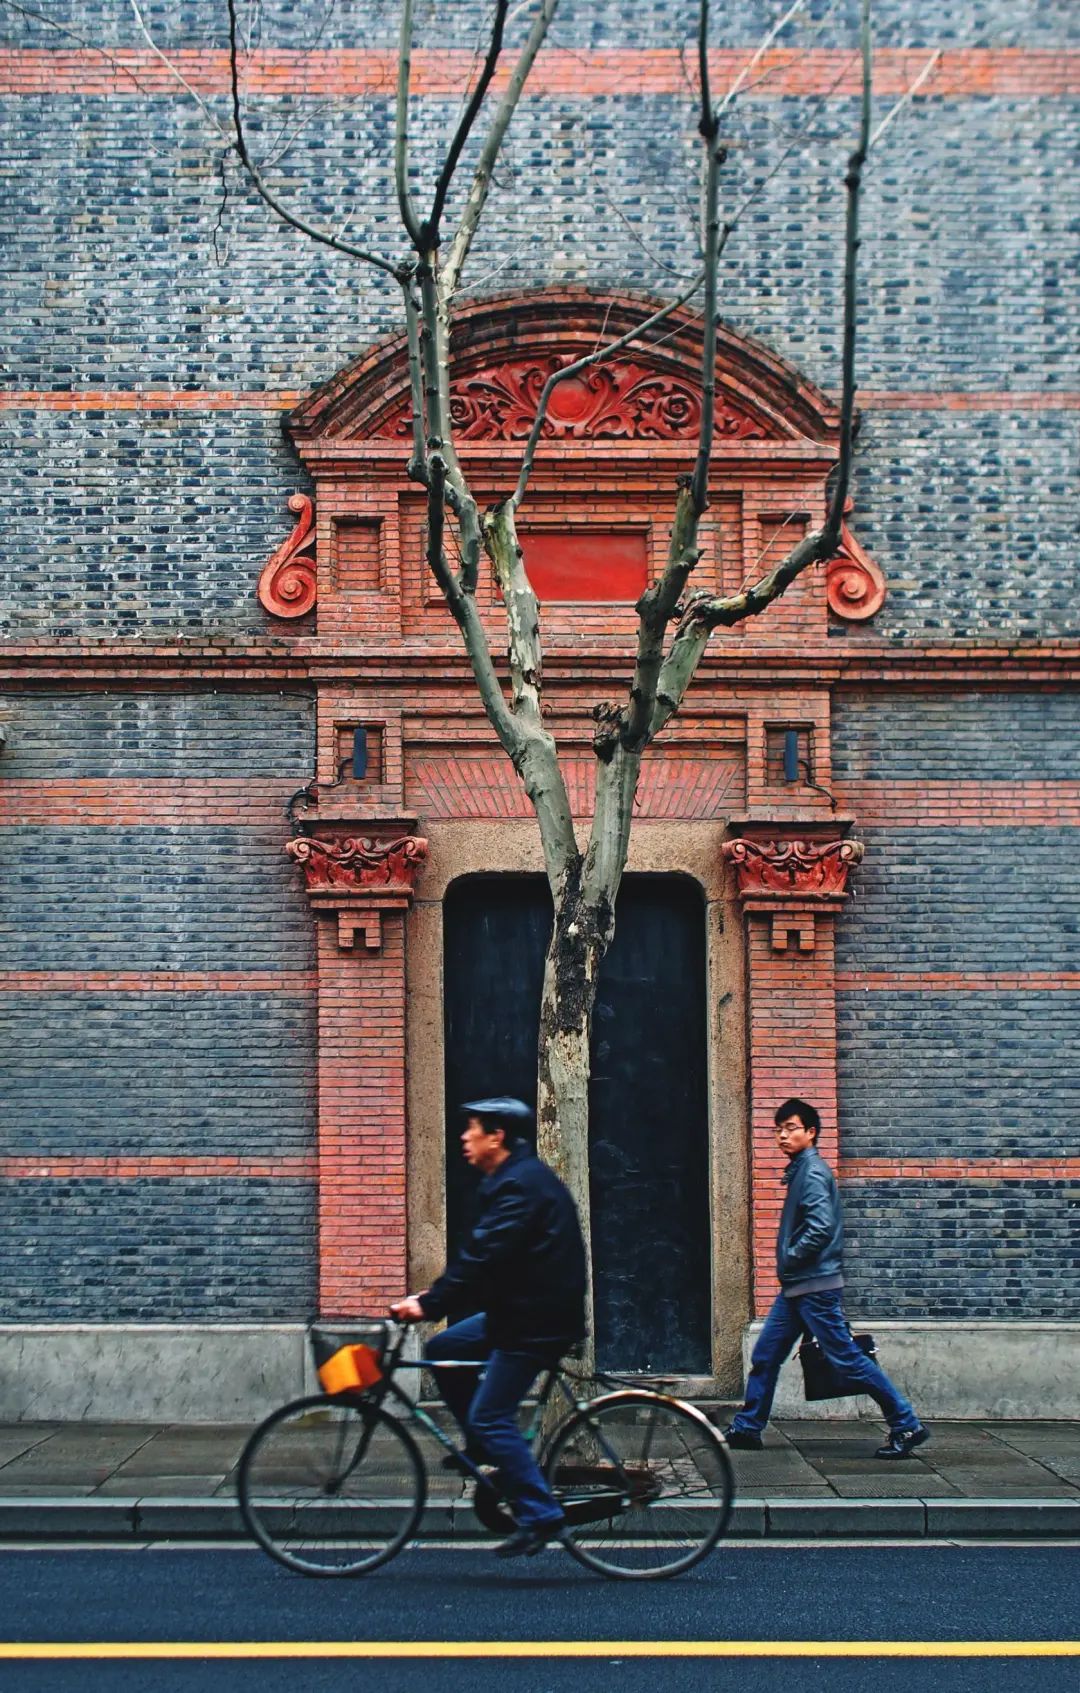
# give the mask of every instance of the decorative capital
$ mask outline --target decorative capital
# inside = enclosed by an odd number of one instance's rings
[[[845,894],[849,872],[864,856],[864,844],[856,840],[836,840],[825,842],[801,840],[777,840],[759,841],[737,838],[723,843],[722,850],[725,860],[735,868],[739,895],[746,897],[769,895],[798,900],[840,898]]]
[[[291,619],[303,616],[315,606],[317,593],[313,502],[306,494],[296,492],[288,500],[289,509],[298,514],[298,521],[291,535],[273,554],[261,572],[257,590],[259,600],[266,610],[276,617]]]
[[[723,857],[734,869],[743,912],[771,917],[771,949],[784,952],[793,936],[800,951],[811,952],[815,947],[815,918],[840,905],[846,894],[849,871],[864,858],[864,844],[856,840],[758,839],[739,837],[722,844]]]
[[[353,948],[357,931],[363,932],[366,949],[378,950],[382,944],[381,918],[384,911],[406,910],[412,902],[416,880],[428,857],[428,841],[408,834],[353,834],[324,822],[322,837],[299,836],[286,843],[286,854],[303,869],[307,892],[314,910],[330,910],[337,914],[339,946]]]
[[[887,586],[884,574],[855,538],[847,522],[842,525],[839,551],[825,566],[826,591],[829,608],[838,617],[846,621],[862,621],[873,617],[880,609],[886,596]],[[845,503],[845,515],[852,510],[854,501],[849,497]]]

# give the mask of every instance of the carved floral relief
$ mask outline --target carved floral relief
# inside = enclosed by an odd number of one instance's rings
[[[543,434],[548,439],[696,439],[701,411],[701,391],[679,377],[635,362],[591,367],[555,386],[551,394]],[[548,377],[566,361],[555,356],[523,362],[509,362],[482,369],[451,383],[451,412],[459,442],[525,439],[532,428],[540,396]],[[769,432],[759,420],[719,396],[716,405],[716,433],[723,438],[768,438]],[[408,411],[399,411],[379,425],[378,434],[407,437],[412,429]]]

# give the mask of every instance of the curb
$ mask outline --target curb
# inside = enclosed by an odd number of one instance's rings
[[[995,1538],[1080,1539],[1080,1498],[872,1499],[750,1497],[736,1501],[728,1536],[738,1539],[966,1539]],[[69,1498],[21,1496],[0,1499],[0,1542],[50,1541],[243,1540],[247,1538],[235,1501],[227,1498],[156,1497],[142,1498]],[[418,1539],[488,1540],[467,1500],[436,1500],[427,1504]]]

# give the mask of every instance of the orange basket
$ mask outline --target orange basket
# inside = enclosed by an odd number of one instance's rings
[[[388,1330],[385,1320],[352,1320],[332,1321],[332,1326],[312,1325],[310,1336],[318,1380],[327,1395],[363,1391],[383,1379],[382,1363],[387,1344]]]
[[[350,1344],[342,1347],[317,1369],[320,1385],[329,1396],[348,1391],[359,1391],[371,1387],[383,1377],[377,1355],[370,1347],[360,1344]]]

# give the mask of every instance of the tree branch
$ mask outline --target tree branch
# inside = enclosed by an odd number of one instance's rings
[[[414,291],[414,281],[411,277],[402,283],[407,335],[407,354],[411,400],[413,450],[408,467],[408,473],[414,479],[427,483],[428,475],[425,430],[425,418],[419,310]]]
[[[233,145],[243,166],[260,197],[281,220],[308,237],[345,255],[369,264],[401,281],[406,273],[399,267],[377,255],[341,240],[298,217],[280,202],[265,182],[248,148],[243,122],[239,88],[236,0],[228,0],[230,51],[230,72],[234,127]]]
[[[662,322],[691,299],[700,287],[705,275],[703,269],[684,292],[612,343],[561,368],[549,376],[540,395],[534,420],[524,451],[519,478],[510,502],[516,510],[522,502],[532,470],[536,451],[545,421],[551,394],[555,386],[586,368],[603,362]]]
[[[509,0],[497,0],[489,47],[481,73],[454,135],[438,180],[429,223],[430,237],[433,245],[438,243],[441,218],[460,156],[482,105],[497,65],[502,46],[503,34]]]
[[[853,447],[857,310],[857,262],[860,243],[859,218],[862,178],[869,142],[872,87],[872,57],[870,31],[870,0],[863,0],[859,43],[863,70],[859,136],[855,148],[849,157],[845,179],[846,203],[840,451],[824,526],[802,538],[786,556],[754,584],[726,597],[696,596],[687,607],[659,677],[649,735],[655,735],[679,707],[714,628],[731,626],[759,613],[780,596],[807,567],[833,557],[839,544],[844,507],[849,489]]]
[[[130,0],[131,7],[137,27],[153,53],[202,110],[204,115],[226,142],[230,140],[227,130],[219,121],[208,105],[157,44],[147,27],[137,0]]]
[[[875,145],[885,130],[905,106],[925,83],[942,57],[942,50],[938,49],[933,53],[920,74],[893,106],[869,139],[867,146],[867,152]]]
[[[691,479],[679,487],[666,567],[659,581],[646,590],[636,605],[639,620],[637,654],[628,708],[622,717],[619,736],[624,750],[640,754],[650,739],[667,628],[700,556],[698,533],[701,518],[708,507],[708,477],[715,430],[717,293],[720,254],[729,230],[721,231],[719,215],[719,173],[727,153],[718,141],[719,119],[710,106],[707,67],[708,0],[701,0],[699,19],[699,57],[702,68],[701,103],[698,127],[706,153],[702,243],[705,261],[704,274],[705,292],[701,373],[702,395],[697,457]],[[599,756],[604,757],[605,743],[601,737],[596,744]]]
[[[541,0],[541,7],[517,62],[481,152],[460,224],[453,240],[443,275],[443,287],[448,298],[455,291],[489,193],[492,173],[507,129],[519,102],[523,87],[555,14],[560,0]]]
[[[744,66],[728,89],[715,114],[718,123],[772,43],[805,4],[807,0],[793,0],[793,3],[764,36],[753,55]],[[702,101],[707,107],[708,99],[707,82],[702,80]]]
[[[418,252],[422,252],[426,244],[426,232],[422,230],[414,209],[408,187],[408,109],[414,0],[402,0],[402,7],[397,80],[394,157],[395,184],[399,208],[403,224],[411,242]]]

